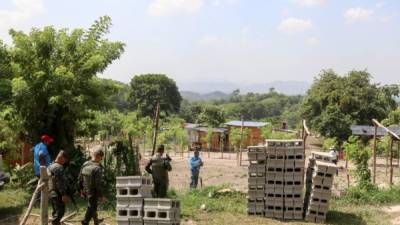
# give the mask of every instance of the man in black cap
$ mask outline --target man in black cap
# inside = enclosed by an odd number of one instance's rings
[[[171,158],[166,153],[166,157],[163,157],[164,151],[164,145],[159,145],[157,149],[157,153],[152,157],[146,166],[145,170],[149,173],[152,174],[154,186],[154,197],[159,198],[166,198],[167,196],[168,185],[169,185],[168,171],[171,171],[172,169],[170,162],[171,162]]]
[[[65,205],[68,201],[67,192],[67,187],[68,183],[64,171],[64,165],[67,159],[66,154],[62,149],[58,154],[54,162],[47,168],[47,172],[49,176],[49,188],[50,198],[53,210],[52,215],[53,218],[52,223],[54,225],[61,225],[60,221],[64,215],[65,211]]]
[[[81,191],[81,195],[85,197],[88,201],[88,206],[86,211],[85,216],[81,223],[84,225],[88,225],[91,219],[93,219],[95,225],[99,225],[103,220],[98,218],[97,210],[98,202],[99,198],[103,203],[107,201],[104,195],[103,186],[104,188],[103,168],[100,162],[103,160],[104,154],[103,150],[99,147],[92,152],[92,160],[88,161],[83,164],[78,178],[80,186]]]

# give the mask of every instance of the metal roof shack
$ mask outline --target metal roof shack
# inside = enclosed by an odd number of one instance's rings
[[[375,127],[374,126],[358,125],[352,125],[350,128],[352,132],[353,135],[368,136],[374,136],[375,131]],[[400,135],[400,126],[389,126],[388,129],[398,135]],[[377,136],[385,136],[387,133],[385,129],[381,127],[377,127]]]
[[[244,121],[243,124],[244,127],[263,127],[270,124],[269,122],[258,122],[248,121]],[[234,126],[241,127],[242,125],[242,121],[236,120],[238,121],[232,121],[225,123],[225,125],[230,126]]]

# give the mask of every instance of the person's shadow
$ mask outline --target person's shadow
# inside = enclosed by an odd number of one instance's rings
[[[367,223],[361,217],[351,213],[348,213],[334,210],[330,210],[327,215],[327,221],[326,219],[327,224],[340,225],[366,225]]]

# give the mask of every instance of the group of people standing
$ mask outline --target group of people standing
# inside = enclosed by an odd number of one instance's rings
[[[64,167],[68,160],[68,157],[65,151],[60,150],[53,162],[51,162],[51,158],[47,148],[54,140],[49,135],[43,135],[41,138],[41,142],[33,148],[34,170],[35,176],[40,177],[40,166],[46,166],[49,177],[49,196],[53,210],[52,215],[52,225],[60,225],[65,212],[65,204],[70,200],[67,192],[68,182],[66,176]],[[81,196],[85,198],[88,203],[85,215],[81,223],[83,225],[88,225],[91,220],[93,219],[95,225],[99,225],[103,220],[103,219],[98,218],[97,210],[98,202],[100,199],[103,203],[107,201],[104,190],[103,168],[100,162],[103,160],[104,154],[101,148],[98,148],[93,151],[91,155],[91,160],[85,162],[81,168],[78,179],[80,192]]]
[[[53,162],[52,161],[47,147],[53,143],[54,139],[47,135],[43,135],[40,142],[33,149],[33,163],[35,176],[40,177],[40,166],[46,166],[49,177],[49,196],[53,210],[52,215],[52,225],[60,225],[65,212],[65,205],[70,199],[67,191],[68,183],[65,172],[65,166],[69,158],[64,150],[60,150]],[[104,152],[100,147],[91,152],[91,160],[85,162],[81,168],[78,179],[80,192],[81,196],[86,199],[88,204],[85,215],[80,224],[87,225],[93,219],[95,225],[98,225],[104,220],[99,218],[98,219],[97,208],[99,200],[103,203],[107,201],[104,188],[103,168],[101,162],[104,156]],[[172,170],[171,162],[172,160],[166,153],[164,157],[164,145],[157,146],[157,153],[150,159],[145,168],[148,173],[152,175],[154,186],[154,190],[153,197],[159,198],[163,198],[167,197],[169,182],[168,172]],[[190,189],[197,188],[200,170],[204,163],[199,156],[199,152],[196,148],[194,152],[194,156],[189,159],[189,165],[191,176],[190,185]]]

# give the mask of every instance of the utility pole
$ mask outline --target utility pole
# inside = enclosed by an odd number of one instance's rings
[[[160,104],[158,100],[157,103],[155,115],[154,122],[153,139],[152,154],[152,156],[153,156],[155,152],[157,140],[158,129],[159,123]]]

